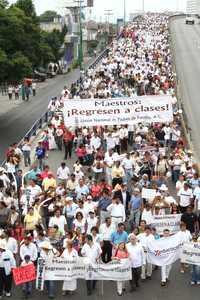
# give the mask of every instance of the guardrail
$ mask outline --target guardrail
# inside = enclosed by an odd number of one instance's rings
[[[181,117],[181,121],[185,137],[186,137],[187,143],[191,149],[193,149],[192,138],[192,130],[189,126],[188,117],[186,113],[182,97],[183,98],[180,87],[180,82],[176,66],[176,59],[174,45],[172,38],[171,39],[170,43],[171,45],[171,52],[173,57],[174,69],[177,76],[176,79],[176,96],[178,101],[179,109],[183,110],[182,111]],[[172,19],[183,18],[185,17],[185,14],[175,14],[170,17],[170,22],[171,22],[174,20]],[[171,32],[171,24],[169,24],[169,29]]]
[[[30,129],[25,135],[19,142],[18,144],[19,148],[21,146],[24,139],[25,138],[31,139],[31,138],[36,136],[38,132],[38,130],[40,130],[46,126],[50,120],[52,116],[51,112],[48,109],[46,112],[41,115],[39,119],[38,118]],[[107,47],[96,57],[95,61],[90,64],[87,68],[88,69],[95,68],[103,58],[107,56],[109,49],[109,47]],[[77,81],[73,82],[77,85],[79,85],[81,81],[81,75],[80,77]],[[2,167],[4,167],[6,162],[6,160],[4,160],[1,164]]]

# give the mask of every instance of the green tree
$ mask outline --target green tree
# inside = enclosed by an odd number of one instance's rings
[[[7,7],[9,3],[8,2],[7,0],[0,0],[0,8],[2,8],[2,9]]]
[[[23,12],[24,10],[24,12],[27,17],[32,17],[30,18],[36,19],[36,14],[35,7],[32,0],[17,0],[17,2],[13,5],[15,6],[22,10]]]
[[[27,57],[23,55],[24,54],[20,52],[16,52],[12,57],[10,63],[10,77],[13,81],[17,81],[31,74],[32,72],[32,67],[31,63]]]
[[[59,13],[58,15],[56,11],[50,10],[48,10],[46,11],[42,14],[39,16],[39,17],[40,22],[53,22],[54,18],[59,17],[60,17]]]

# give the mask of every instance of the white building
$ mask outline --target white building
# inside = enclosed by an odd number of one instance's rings
[[[196,14],[200,15],[200,0],[188,0],[187,3],[187,5],[186,10],[187,14]]]

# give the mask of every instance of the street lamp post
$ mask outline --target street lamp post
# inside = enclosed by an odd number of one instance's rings
[[[80,30],[79,34],[80,32],[79,48],[79,54],[78,52],[79,56],[78,54],[79,58],[79,62],[80,70],[82,70],[83,54],[83,39],[82,24],[82,0],[79,0],[79,32]]]

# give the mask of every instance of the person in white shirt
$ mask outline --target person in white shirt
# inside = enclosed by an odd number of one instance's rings
[[[20,247],[20,256],[21,260],[24,260],[24,257],[27,255],[29,255],[32,262],[36,262],[38,255],[38,253],[36,245],[32,242],[31,241],[31,240],[30,236],[25,236],[24,239],[23,243]]]
[[[185,181],[183,188],[180,189],[177,195],[179,198],[178,203],[179,201],[180,209],[181,213],[182,213],[186,212],[187,208],[191,203],[193,199],[193,197],[192,188],[191,190],[189,186]]]
[[[108,184],[110,184],[111,186],[112,182],[112,174],[111,176],[112,169],[114,162],[113,155],[112,157],[113,151],[112,149],[109,149],[108,152],[105,153],[104,163],[106,168],[105,169],[106,177]]]
[[[29,185],[27,186],[26,191],[28,192],[30,199],[30,203],[31,205],[33,201],[34,202],[35,197],[37,197],[41,192],[42,194],[42,190],[40,186],[36,184],[35,180],[31,180]]]
[[[152,224],[153,219],[153,215],[151,207],[152,206],[148,203],[146,203],[144,208],[142,212],[141,219],[142,221],[143,219],[146,223],[146,225],[148,225]]]
[[[125,158],[123,159],[122,164],[121,164],[125,171],[125,182],[128,183],[129,183],[131,179],[133,176],[133,164],[132,160],[130,156],[130,153],[127,153]]]
[[[145,227],[145,232],[143,233],[138,234],[137,237],[138,240],[141,244],[143,248],[145,255],[145,264],[143,264],[142,269],[141,277],[143,280],[147,278],[150,279],[151,279],[152,273],[152,264],[147,261],[147,246],[148,242],[154,240],[154,237],[151,232],[151,227],[147,225]]]
[[[31,151],[31,146],[29,141],[28,138],[25,138],[22,146],[22,150],[24,159],[24,164],[26,168],[29,164],[30,167],[31,161],[30,155]]]
[[[84,208],[85,216],[87,217],[89,216],[89,212],[91,211],[95,211],[96,209],[97,203],[93,201],[93,199],[91,195],[88,195],[84,203]]]
[[[44,241],[41,245],[41,248],[40,257],[44,259],[45,260],[51,259],[59,255],[58,251],[54,248],[53,247],[48,241]],[[52,299],[55,297],[55,281],[49,280],[44,282],[47,290],[48,292],[49,298]]]
[[[49,223],[49,227],[52,228],[55,226],[53,225],[57,225],[62,234],[65,235],[65,232],[67,228],[67,223],[66,219],[64,215],[61,215],[60,209],[56,209],[54,217],[51,217]]]
[[[122,223],[125,222],[126,218],[125,209],[122,203],[121,203],[119,198],[114,198],[113,197],[112,202],[107,208],[108,213],[109,212],[111,216],[112,223],[114,226],[116,230],[118,225],[118,224],[122,222]]]
[[[6,248],[11,251],[14,256],[18,253],[18,244],[16,239],[11,236],[11,231],[8,229],[3,232],[3,240],[6,245]]]
[[[0,167],[0,179],[3,183],[5,189],[9,186],[10,182],[10,180],[6,174],[4,173],[5,171],[6,170],[2,167]]]
[[[93,137],[91,138],[90,143],[90,144],[94,151],[96,151],[99,147],[100,149],[101,144],[101,140],[99,136],[95,133]]]
[[[138,244],[137,237],[133,234],[131,234],[129,239],[130,241],[127,245],[127,250],[129,254],[129,258],[131,262],[132,275],[132,279],[130,282],[131,287],[130,292],[133,292],[138,286],[139,288],[139,281],[141,274],[141,270],[142,266],[146,264],[146,260],[144,251],[142,246],[139,242]]]
[[[96,263],[100,257],[102,253],[102,251],[100,246],[98,243],[94,243],[91,235],[86,235],[86,242],[83,246],[83,247],[81,251],[81,255],[86,258],[87,258],[87,263]],[[92,290],[94,290],[96,285],[96,281],[94,280],[86,280],[87,294],[90,295],[92,294]]]
[[[12,268],[15,268],[16,266],[16,262],[13,255],[11,251],[6,248],[6,244],[2,241],[0,241],[0,298],[2,298],[4,291],[6,297],[10,297],[11,296],[12,280]]]
[[[200,182],[199,180],[198,186],[196,186],[193,193],[195,200],[195,209],[197,213],[198,217],[200,214]]]
[[[189,230],[186,229],[187,226],[186,225],[184,222],[181,222],[180,225],[180,231],[178,233],[182,242],[185,243],[187,243],[191,241],[192,240],[192,236]],[[180,273],[185,273],[185,265],[186,264],[182,263],[180,265]]]
[[[73,244],[72,241],[68,240],[66,243],[65,248],[61,256],[69,261],[76,261],[78,258],[78,252],[73,248]],[[63,282],[63,288],[62,286],[63,293],[61,294],[66,295],[66,293],[72,294],[77,288],[77,279],[71,279],[73,280],[68,280]]]
[[[161,267],[161,285],[162,287],[166,286],[167,282],[169,279],[169,275],[171,270],[172,264],[168,264],[170,265],[165,265]],[[169,229],[165,229],[163,232],[163,238],[161,239],[168,239],[170,235],[170,233]]]
[[[95,215],[94,211],[90,210],[92,211],[89,211],[88,216],[86,220],[86,222],[87,234],[91,234],[91,230],[92,228],[97,226],[98,224],[98,219]]]
[[[105,263],[107,263],[111,261],[112,253],[112,248],[111,237],[112,233],[116,230],[115,226],[112,224],[110,216],[105,219],[105,223],[103,223],[100,225],[99,232],[101,241],[102,251],[102,261]]]
[[[57,170],[57,177],[60,182],[65,184],[65,187],[67,182],[67,181],[70,175],[70,171],[68,167],[67,167],[65,162],[62,162],[60,166]]]

